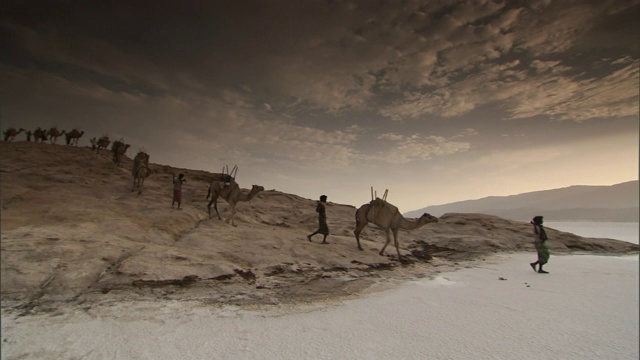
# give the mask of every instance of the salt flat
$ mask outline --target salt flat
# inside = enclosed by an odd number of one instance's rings
[[[468,268],[402,284],[390,289],[347,300],[309,305],[283,305],[267,307],[208,306],[198,302],[128,302],[57,314],[41,314],[21,317],[2,313],[2,359],[80,358],[89,359],[358,359],[592,359],[637,359],[639,322],[638,255],[619,257],[586,255],[552,256],[547,275],[534,273],[527,264],[535,254],[510,254],[491,257]]]

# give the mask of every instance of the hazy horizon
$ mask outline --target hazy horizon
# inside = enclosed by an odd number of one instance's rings
[[[107,3],[6,1],[0,5],[0,27],[7,50],[0,54],[0,128],[77,128],[86,132],[79,144],[86,147],[90,138],[105,135],[131,143],[130,154],[145,148],[154,163],[219,173],[224,165],[239,166],[238,183],[248,189],[254,184],[314,199],[325,193],[331,202],[357,206],[370,200],[372,185],[380,195],[388,188],[388,200],[405,212],[432,205],[581,185],[611,185],[638,179],[640,64],[639,28],[640,2],[592,1],[569,2],[555,1],[418,1],[399,2],[341,1],[314,2],[257,0],[248,2],[111,2]]]

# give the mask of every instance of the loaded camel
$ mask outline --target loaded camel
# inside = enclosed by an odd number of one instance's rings
[[[114,164],[115,163],[117,167],[122,167],[122,162],[124,158],[124,156],[127,150],[130,146],[129,144],[125,144],[123,141],[119,140],[113,142],[111,150],[112,150]]]
[[[235,180],[231,175],[223,173],[215,173],[212,178],[208,190],[206,198],[207,200],[211,196],[214,183],[217,183],[216,187],[222,187],[227,186],[231,184],[231,182]]]
[[[217,201],[218,197],[223,198],[231,207],[231,215],[224,221],[227,223],[231,223],[232,226],[237,226],[234,222],[234,217],[236,213],[236,204],[239,202],[247,202],[254,198],[259,192],[264,191],[264,187],[257,185],[253,185],[251,190],[247,193],[243,192],[232,177],[229,182],[216,180],[212,181],[209,187],[207,198],[212,197],[207,206],[210,219],[211,217],[211,206],[213,205],[219,220],[222,220],[217,208]]]
[[[105,135],[105,136],[100,137],[96,142],[96,150],[98,153],[100,149],[107,149],[111,141],[110,141],[109,137]]]
[[[77,146],[78,141],[80,137],[84,134],[84,131],[78,131],[78,130],[74,128],[69,132],[65,134],[66,144],[68,145],[72,145]]]
[[[55,144],[57,140],[58,137],[64,135],[66,132],[66,130],[59,131],[56,127],[52,127],[52,128],[48,130],[47,135],[49,138],[50,143]]]
[[[21,128],[20,127],[17,131],[15,128],[9,128],[4,131],[4,141],[13,141],[17,135],[25,131],[25,129]]]
[[[66,145],[71,145],[71,132],[69,132],[65,134],[65,141]]]
[[[379,252],[380,255],[384,255],[384,251],[390,242],[390,232],[393,233],[395,247],[400,261],[402,260],[399,250],[398,235],[398,229],[413,230],[433,222],[438,222],[438,218],[426,213],[416,220],[409,220],[404,218],[396,207],[382,199],[377,198],[368,203],[363,205],[356,210],[356,227],[354,232],[357,242],[358,250],[364,250],[361,246],[359,237],[361,232],[367,224],[371,222],[386,232],[386,243]]]
[[[47,140],[48,140],[47,133],[47,131],[42,129],[39,127],[33,131],[34,139],[34,140],[37,144],[38,142],[43,143]]]
[[[138,194],[141,195],[143,187],[144,181],[151,173],[148,163],[149,163],[149,155],[142,151],[139,151],[135,157],[133,163],[132,176],[133,174],[133,186],[131,192],[135,191],[136,187],[139,189]]]

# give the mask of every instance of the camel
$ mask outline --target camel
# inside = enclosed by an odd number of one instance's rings
[[[96,141],[96,150],[98,153],[100,149],[107,149],[110,143],[110,141],[109,137],[105,135],[106,136],[103,136]]]
[[[254,198],[259,192],[264,191],[264,187],[257,185],[253,185],[249,193],[242,192],[238,184],[232,179],[228,186],[223,182],[217,181],[213,181],[210,186],[210,191],[211,199],[207,206],[210,220],[211,218],[211,205],[213,205],[219,220],[222,220],[217,208],[217,201],[218,197],[222,197],[231,207],[231,215],[224,221],[227,223],[231,223],[232,226],[237,226],[234,221],[234,217],[236,213],[236,204],[239,202],[247,202]]]
[[[74,128],[69,132],[65,134],[66,144],[68,145],[72,145],[77,146],[78,141],[80,137],[84,134],[84,131],[78,131],[78,130]]]
[[[37,142],[44,143],[44,141],[48,140],[47,133],[47,131],[42,129],[39,126],[33,133],[34,137],[34,141]]]
[[[65,141],[66,145],[71,145],[72,136],[72,132],[69,132],[65,134]]]
[[[234,166],[230,172],[228,165],[224,165],[221,173],[214,173],[209,186],[207,195],[206,200],[211,196],[211,192],[212,188],[214,182],[219,182],[222,183],[217,186],[223,187],[231,184],[232,181],[235,181],[238,169],[238,165]]]
[[[139,189],[138,194],[141,195],[143,187],[144,181],[151,173],[148,165],[149,161],[149,155],[140,150],[134,159],[133,169],[132,167],[133,183],[132,192],[135,191],[136,187]]]
[[[127,150],[130,146],[129,144],[125,144],[123,141],[119,140],[113,142],[111,150],[112,150],[114,164],[115,162],[118,167],[121,167],[124,156]]]
[[[402,260],[399,250],[398,235],[398,229],[413,230],[433,222],[438,222],[438,218],[426,213],[416,220],[409,220],[404,218],[396,207],[382,199],[377,198],[368,203],[363,205],[356,210],[356,227],[354,232],[357,242],[358,250],[364,250],[361,246],[359,236],[364,227],[370,222],[376,225],[385,231],[386,235],[386,243],[379,252],[380,255],[384,255],[384,251],[390,242],[390,232],[393,233],[395,247],[398,255],[398,259]]]
[[[17,130],[13,128],[9,128],[4,131],[4,141],[13,141],[17,135],[25,131],[25,129],[21,128]]]
[[[56,127],[52,127],[52,128],[48,130],[47,135],[49,138],[50,143],[55,144],[57,140],[58,137],[61,136],[66,133],[66,130],[59,131]]]
[[[232,175],[221,173],[214,173],[210,185],[209,184],[206,200],[207,198],[208,200],[212,193],[212,188],[214,185],[214,183],[219,183],[215,186],[221,187],[222,186],[230,185],[232,181],[236,180],[231,176]]]

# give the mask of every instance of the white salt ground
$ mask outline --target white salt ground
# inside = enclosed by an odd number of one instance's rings
[[[536,254],[499,255],[478,267],[442,274],[435,279],[410,282],[395,289],[329,305],[299,306],[249,310],[232,307],[212,307],[189,302],[123,303],[113,307],[68,311],[63,314],[29,316],[18,318],[2,313],[2,359],[345,359],[580,359],[639,359],[639,295],[638,256],[614,257],[584,255],[552,256],[547,275],[534,273],[528,264]]]

